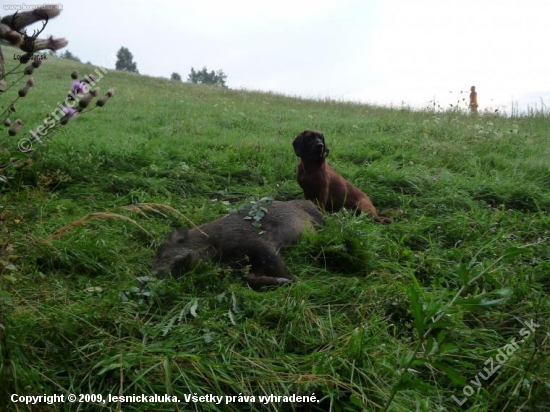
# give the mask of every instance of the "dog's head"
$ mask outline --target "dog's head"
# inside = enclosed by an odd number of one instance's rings
[[[307,130],[303,132],[294,139],[293,146],[296,155],[302,159],[313,160],[323,160],[329,155],[329,149],[326,147],[324,135],[320,132]]]

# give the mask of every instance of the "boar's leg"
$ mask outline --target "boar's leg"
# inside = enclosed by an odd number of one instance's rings
[[[248,284],[254,289],[259,289],[263,287],[275,286],[279,286],[283,284],[295,282],[295,278],[291,274],[281,257],[271,245],[260,243],[253,245],[248,245],[246,256],[247,256],[251,266],[250,272],[245,279]]]
[[[293,280],[286,278],[277,278],[270,276],[263,276],[257,275],[251,272],[245,279],[247,283],[252,289],[257,290],[268,287],[277,287],[287,283],[292,283]]]

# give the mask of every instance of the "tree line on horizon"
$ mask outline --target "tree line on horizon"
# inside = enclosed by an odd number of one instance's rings
[[[187,79],[187,82],[199,84],[207,84],[225,88],[227,87],[226,83],[227,75],[221,70],[213,71],[215,70],[208,71],[205,65],[201,70],[196,70],[192,67]],[[137,65],[132,54],[129,49],[125,47],[121,47],[116,54],[117,60],[115,66],[116,70],[120,70],[138,73]],[[68,50],[60,54],[59,57],[75,61],[81,62],[80,58]],[[177,81],[183,81],[181,75],[174,71],[171,75],[170,80]]]

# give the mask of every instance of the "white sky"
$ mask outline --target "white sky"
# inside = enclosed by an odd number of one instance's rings
[[[130,48],[140,73],[155,76],[170,77],[171,72],[178,72],[185,81],[192,65],[195,69],[224,70],[229,87],[278,92],[290,95],[400,105],[402,101],[414,105],[424,105],[434,98],[442,104],[456,102],[460,91],[469,91],[471,84],[477,87],[480,109],[518,101],[520,105],[541,105],[541,97],[550,108],[550,54],[546,46],[550,38],[550,0],[191,0],[133,1],[96,0],[85,2],[81,0],[60,0],[63,7],[61,15],[50,22],[43,34],[69,38],[68,49],[82,60],[100,65],[122,46]],[[14,0],[2,0],[2,4],[19,4]],[[7,15],[7,11],[0,9],[0,15]],[[33,0],[25,0],[26,4],[33,4]]]

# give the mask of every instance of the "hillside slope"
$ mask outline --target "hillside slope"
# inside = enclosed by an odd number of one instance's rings
[[[390,109],[331,101],[311,101],[268,93],[228,90],[108,70],[97,83],[102,93],[111,88],[116,92],[104,107],[83,114],[34,145],[33,164],[18,171],[6,166],[3,173],[11,179],[0,186],[0,345],[2,352],[0,394],[5,410],[32,410],[10,401],[11,394],[30,395],[56,394],[175,395],[182,403],[95,402],[65,405],[62,410],[200,410],[445,411],[545,410],[550,408],[550,353],[548,331],[550,276],[549,218],[550,198],[550,119],[543,116],[507,118]],[[284,259],[300,281],[292,286],[259,293],[249,289],[236,273],[216,264],[203,264],[181,279],[156,280],[148,277],[155,250],[173,227],[208,222],[245,203],[269,196],[281,201],[303,197],[295,179],[296,158],[291,145],[293,138],[305,129],[321,129],[331,150],[329,161],[343,176],[368,193],[381,213],[394,219],[393,225],[375,224],[369,216],[331,215],[327,227],[284,252]],[[15,105],[25,125],[15,138],[3,132],[0,147],[4,166],[17,150],[17,141],[43,122],[65,98],[75,68],[81,76],[93,73],[96,67],[52,57],[33,73],[36,85]],[[287,402],[279,397],[261,402],[259,396],[313,395],[318,402]],[[184,399],[193,394],[227,396],[220,404]],[[498,370],[488,376],[489,358],[496,364],[501,349],[508,354]],[[13,100],[22,84],[1,95],[2,111]],[[60,410],[59,405],[41,404],[39,410]],[[6,57],[14,50],[4,47]]]

